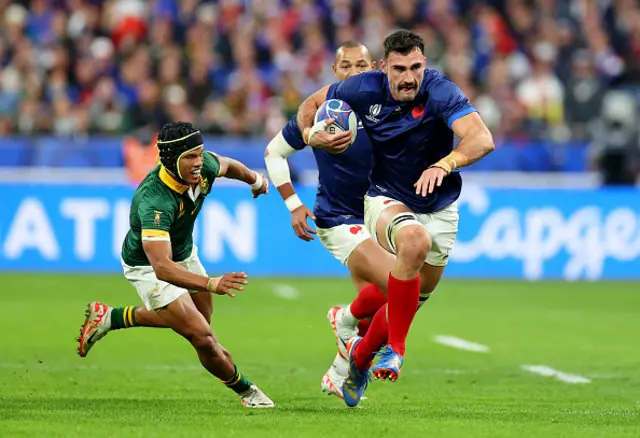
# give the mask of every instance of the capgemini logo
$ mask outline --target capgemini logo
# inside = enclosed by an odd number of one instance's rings
[[[613,201],[609,205],[622,205],[609,208],[594,204],[586,204],[577,208],[566,207],[561,199],[572,195],[559,192],[558,197],[549,198],[548,205],[532,206],[525,201],[519,204],[507,207],[491,208],[490,192],[478,186],[467,184],[458,202],[461,209],[461,225],[465,221],[480,220],[480,226],[472,239],[465,241],[458,239],[451,254],[451,260],[461,263],[477,262],[483,258],[494,260],[514,259],[522,261],[522,275],[528,279],[541,279],[548,271],[550,266],[561,266],[563,278],[567,280],[589,279],[594,280],[601,278],[607,259],[622,262],[634,262],[636,268],[628,276],[637,275],[640,267],[640,211]]]

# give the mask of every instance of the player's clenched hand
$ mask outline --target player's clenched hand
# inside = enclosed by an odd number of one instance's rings
[[[425,197],[429,194],[432,194],[436,187],[441,186],[443,179],[448,175],[447,171],[439,167],[430,167],[423,172],[420,178],[414,185],[416,188],[416,194]]]
[[[211,278],[209,279],[208,290],[218,295],[228,295],[234,298],[233,290],[240,291],[244,290],[243,284],[244,285],[248,284],[247,274],[243,272],[237,273],[226,273],[220,277]]]
[[[263,194],[266,195],[268,192],[268,180],[262,174],[258,174],[258,176],[257,177],[261,179],[262,183],[259,188],[255,189],[252,188],[251,190],[253,197],[253,198],[257,198],[259,196]]]
[[[316,219],[312,212],[306,206],[302,205],[292,211],[291,216],[292,226],[296,234],[299,238],[303,240],[308,241],[314,240],[312,234],[316,234],[316,231],[309,227],[307,222],[307,218]]]
[[[307,143],[312,147],[325,150],[332,153],[338,153],[342,152],[350,145],[352,135],[351,131],[339,132],[335,134],[331,134],[326,131],[326,127],[330,126],[331,124],[335,123],[335,119],[325,119],[315,124],[309,131]]]

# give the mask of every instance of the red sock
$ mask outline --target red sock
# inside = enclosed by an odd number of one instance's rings
[[[354,353],[356,367],[361,371],[367,368],[373,359],[376,353],[387,341],[388,336],[387,311],[387,306],[386,304],[377,311],[365,336],[358,344]]]
[[[358,330],[358,336],[363,337],[365,336],[371,324],[368,320],[360,320],[357,326]]]
[[[381,290],[375,284],[367,284],[359,293],[350,306],[351,313],[356,319],[360,320],[365,318],[374,316],[377,311],[387,302],[387,298]]]
[[[406,338],[411,324],[417,311],[419,299],[420,287],[420,276],[407,280],[401,280],[397,279],[390,274],[388,286],[388,314],[389,336],[388,342],[394,351],[404,356],[406,348]]]

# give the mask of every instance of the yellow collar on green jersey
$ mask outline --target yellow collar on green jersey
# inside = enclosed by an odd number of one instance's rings
[[[185,185],[177,181],[174,176],[171,175],[163,165],[159,172],[159,176],[162,182],[174,191],[182,195],[189,189],[189,185]]]

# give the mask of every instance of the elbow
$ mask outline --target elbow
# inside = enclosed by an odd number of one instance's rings
[[[488,129],[486,129],[486,130],[482,135],[483,155],[487,155],[495,150],[495,144],[492,135]]]

